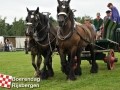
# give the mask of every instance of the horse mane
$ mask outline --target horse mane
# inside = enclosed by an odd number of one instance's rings
[[[69,13],[70,20],[74,22],[74,14],[72,10],[70,8],[70,15]]]
[[[74,20],[74,15],[73,11],[69,8],[69,18],[72,24],[72,29],[74,29],[74,23],[75,25]]]
[[[52,30],[51,34],[52,33],[55,37],[57,35],[53,32],[57,32],[55,30],[54,24],[53,26],[52,22],[49,17],[43,14],[44,13],[39,13],[40,20],[42,24],[42,25],[47,26],[48,29],[44,30],[46,33],[49,29],[51,31]],[[39,26],[41,26],[40,24]],[[41,28],[43,28],[42,26]],[[48,27],[48,25],[49,25],[49,26]]]
[[[48,24],[48,20],[47,16],[42,13],[39,13],[40,20],[42,24],[47,25]]]

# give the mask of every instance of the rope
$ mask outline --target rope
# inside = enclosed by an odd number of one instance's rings
[[[107,49],[100,46],[90,42],[90,41],[87,40],[83,38],[79,32],[77,32],[78,34],[81,38],[82,39],[86,42],[94,45],[97,47],[99,47],[99,48],[104,50]],[[77,31],[77,30],[76,29],[76,31]]]
[[[52,49],[50,39],[49,32],[48,35],[48,39],[51,52],[52,52]]]
[[[34,41],[41,46],[45,47],[46,46],[47,46],[53,42],[56,38],[56,36],[52,41],[46,44],[42,44],[37,41]]]

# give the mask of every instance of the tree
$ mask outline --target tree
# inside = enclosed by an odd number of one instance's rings
[[[57,26],[58,24],[56,20],[51,16],[49,19],[50,19],[50,22],[54,25],[52,26]]]
[[[11,31],[11,35],[18,36],[23,36],[25,32],[25,27],[24,20],[22,20],[22,18],[17,21],[15,17],[14,19],[14,23],[13,21],[12,26],[10,30]]]
[[[93,21],[92,17],[86,15],[82,17],[76,17],[76,21],[80,23],[84,23],[84,19],[85,17],[90,18],[91,21]]]
[[[7,34],[6,27],[7,24],[5,23],[6,17],[3,19],[0,17],[0,36],[6,35]]]

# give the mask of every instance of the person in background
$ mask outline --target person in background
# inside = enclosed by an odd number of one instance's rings
[[[90,25],[92,27],[95,32],[96,32],[96,28],[95,27],[93,23],[92,25],[90,18],[86,17],[84,19],[84,24],[89,27]]]
[[[27,38],[26,38],[24,42],[25,46],[25,54],[28,54],[28,44],[29,42]]]
[[[11,41],[9,44],[9,51],[13,51],[13,43]]]
[[[99,31],[102,24],[103,24],[103,20],[100,16],[100,13],[98,13],[97,12],[96,17],[93,21],[93,23],[96,29],[96,31]]]
[[[106,12],[106,16],[104,18],[104,22],[109,19],[111,19],[111,16],[112,14],[110,10],[107,10]]]
[[[9,51],[9,39],[6,39],[5,42],[4,47],[5,47],[4,51]]]
[[[85,17],[84,20],[84,25],[88,27],[94,35],[95,39],[96,37],[96,29],[94,25],[92,23],[90,18],[89,17]]]
[[[111,16],[111,20],[112,20],[117,23],[119,24],[120,22],[120,16],[118,10],[112,3],[108,3],[107,7],[110,9],[111,9],[112,15]]]
[[[102,39],[101,38],[102,36],[101,29],[103,26],[103,20],[100,16],[100,13],[98,13],[97,12],[96,17],[93,21],[94,26],[95,24],[96,32],[96,40]]]
[[[107,10],[106,13],[106,15],[103,20],[103,24],[101,25],[100,29],[101,33],[100,31],[101,35],[101,38],[103,38],[104,32],[104,24],[107,20],[111,20],[111,10]]]

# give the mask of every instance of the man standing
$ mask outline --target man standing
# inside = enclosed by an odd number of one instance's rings
[[[29,42],[27,38],[26,38],[24,42],[25,46],[25,54],[28,54],[28,42]]]
[[[111,18],[114,22],[119,23],[120,23],[120,18],[119,13],[116,7],[115,6],[114,7],[112,3],[108,3],[107,7],[110,9],[111,9],[112,13]]]
[[[96,31],[99,31],[101,26],[102,26],[103,22],[103,20],[100,16],[100,13],[97,13],[96,16],[97,16],[96,19],[94,19],[93,23],[96,29]]]
[[[109,10],[106,11],[106,16],[104,18],[104,22],[107,20],[111,19],[111,11]]]

